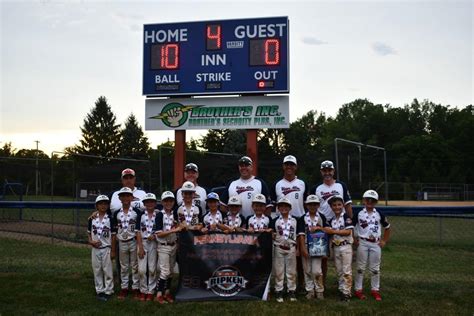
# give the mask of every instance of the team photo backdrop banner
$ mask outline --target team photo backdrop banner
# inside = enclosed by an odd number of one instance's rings
[[[269,289],[269,280],[272,268],[272,239],[270,233],[236,233],[232,234],[216,233],[205,234],[190,232],[181,232],[179,238],[179,245],[178,256],[180,272],[180,277],[176,300],[181,301],[243,300],[266,300]]]
[[[213,97],[193,98],[171,99],[147,99],[145,105],[145,130],[177,130],[200,129],[252,129],[275,128],[289,128],[290,117],[289,116],[289,96],[249,96],[245,97]]]

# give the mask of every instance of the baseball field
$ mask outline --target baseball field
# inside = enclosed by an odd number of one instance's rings
[[[331,261],[324,301],[308,301],[301,295],[298,302],[278,304],[273,299],[267,302],[255,301],[183,303],[160,305],[150,302],[143,303],[131,300],[121,301],[114,299],[105,303],[96,300],[90,263],[90,250],[85,246],[64,243],[53,244],[47,239],[24,237],[20,234],[4,233],[0,235],[0,311],[0,315],[61,314],[152,314],[238,315],[245,314],[268,315],[352,314],[383,314],[474,315],[474,251],[472,219],[445,219],[425,218],[391,217],[394,239],[383,249],[382,278],[383,302],[375,302],[372,298],[365,301],[352,300],[348,303],[339,303],[336,289],[333,263]]]

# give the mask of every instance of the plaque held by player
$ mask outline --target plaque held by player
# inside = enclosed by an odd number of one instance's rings
[[[308,252],[311,258],[312,257],[317,257],[328,256],[328,235],[322,231],[318,231],[314,232],[307,232],[307,240]]]

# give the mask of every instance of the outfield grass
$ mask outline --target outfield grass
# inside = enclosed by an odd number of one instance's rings
[[[394,243],[386,247],[383,254],[382,280],[383,302],[377,302],[373,300],[361,301],[352,300],[349,304],[338,303],[335,285],[334,269],[331,264],[325,301],[313,301],[309,302],[302,298],[298,302],[279,304],[273,301],[268,302],[254,301],[183,303],[161,306],[151,302],[121,301],[114,299],[105,303],[96,301],[94,290],[89,249],[44,244],[3,238],[0,242],[0,315],[16,314],[20,315],[43,314],[55,315],[60,314],[151,314],[192,315],[216,314],[225,315],[311,315],[316,313],[325,314],[399,314],[473,315],[474,310],[473,304],[474,292],[474,251],[455,247],[419,246],[408,246]]]

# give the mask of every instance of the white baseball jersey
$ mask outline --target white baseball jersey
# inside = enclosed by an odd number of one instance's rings
[[[354,227],[351,219],[346,213],[342,213],[338,219],[335,215],[328,223],[331,228],[337,230],[345,230],[350,229],[351,231]],[[333,235],[332,236],[332,242],[338,244],[345,241],[348,243],[352,244],[353,240],[352,234],[347,236],[343,236],[335,234]]]
[[[206,190],[200,186],[196,186],[193,200],[194,204],[201,207],[201,208],[205,208],[206,204],[206,200],[207,194]],[[182,193],[182,189],[181,188],[177,190],[176,195],[176,205],[181,205],[183,201]]]
[[[141,200],[145,197],[146,193],[146,192],[142,190],[135,187],[133,190],[133,195],[134,197],[132,203],[131,201],[131,205],[133,208],[137,208],[144,212],[145,208]],[[122,204],[119,198],[118,193],[120,191],[115,191],[111,197],[111,201],[110,208],[112,212],[113,213],[121,209],[122,208]]]
[[[247,218],[247,229],[251,228],[255,230],[266,229],[270,227],[271,219],[267,216],[262,214],[259,218],[257,215],[252,215]]]
[[[136,228],[139,215],[131,207],[126,213],[121,209],[113,214],[113,225],[114,223],[113,233],[116,234],[118,240],[125,241],[132,239],[136,236]]]
[[[290,200],[292,205],[290,215],[297,217],[300,217],[305,214],[304,204],[305,194],[307,189],[305,182],[297,178],[293,179],[291,182],[283,178],[275,184],[275,201],[277,201],[284,197]]]
[[[290,216],[285,220],[281,215],[271,221],[270,227],[275,231],[276,235],[275,239],[274,244],[279,245],[296,245],[297,241],[297,235],[305,235],[304,228],[301,222],[296,217]]]
[[[209,229],[211,225],[216,224],[223,224],[223,217],[221,212],[217,210],[215,214],[212,214],[210,211],[204,216],[203,221],[204,226],[208,228]]]
[[[184,205],[179,206],[177,210],[176,211],[176,216],[178,220],[179,224],[185,222],[187,225],[194,226],[199,224],[202,223],[202,212],[203,214],[201,207],[198,206],[193,204],[192,206],[188,208]]]
[[[112,222],[111,216],[107,212],[101,220],[98,212],[95,217],[88,219],[88,228],[87,232],[91,234],[92,241],[100,241],[101,243],[100,249],[101,248],[111,247]]]
[[[269,194],[267,185],[260,179],[253,176],[250,178],[245,180],[240,178],[230,183],[227,190],[228,196],[226,197],[237,195],[240,197],[242,204],[241,214],[246,218],[249,216],[254,214],[252,207],[252,197],[256,194],[262,193],[268,200]],[[223,199],[225,203],[228,200]]]
[[[156,220],[156,231],[159,232],[163,232],[169,231],[174,228],[178,225],[176,214],[176,213],[172,211],[168,215],[165,210],[163,210],[157,215]],[[158,242],[163,243],[169,243],[176,242],[177,238],[177,234],[175,233],[171,233],[173,234],[170,234],[165,237],[160,238],[160,237],[157,238]]]
[[[223,222],[225,225],[231,228],[235,228],[244,227],[246,226],[246,221],[242,214],[237,213],[234,217],[230,212],[225,215],[224,214]]]
[[[147,211],[146,211],[140,215],[139,216],[139,220],[137,221],[137,225],[136,229],[141,232],[141,235],[143,239],[147,239],[150,235],[154,234],[156,230],[156,218],[159,211],[155,210],[152,214],[151,218],[150,216]]]
[[[335,216],[335,215],[327,201],[331,196],[338,195],[342,196],[344,200],[344,204],[346,205],[352,202],[349,191],[348,192],[347,187],[343,182],[336,181],[330,186],[323,183],[317,186],[314,193],[318,196],[320,200],[320,204],[319,211],[325,216],[328,221]]]
[[[379,241],[381,236],[381,226],[389,229],[390,225],[385,216],[379,211],[378,212],[375,208],[370,214],[365,208],[359,212],[355,215],[353,220],[357,234],[359,238],[363,238],[375,241]]]

